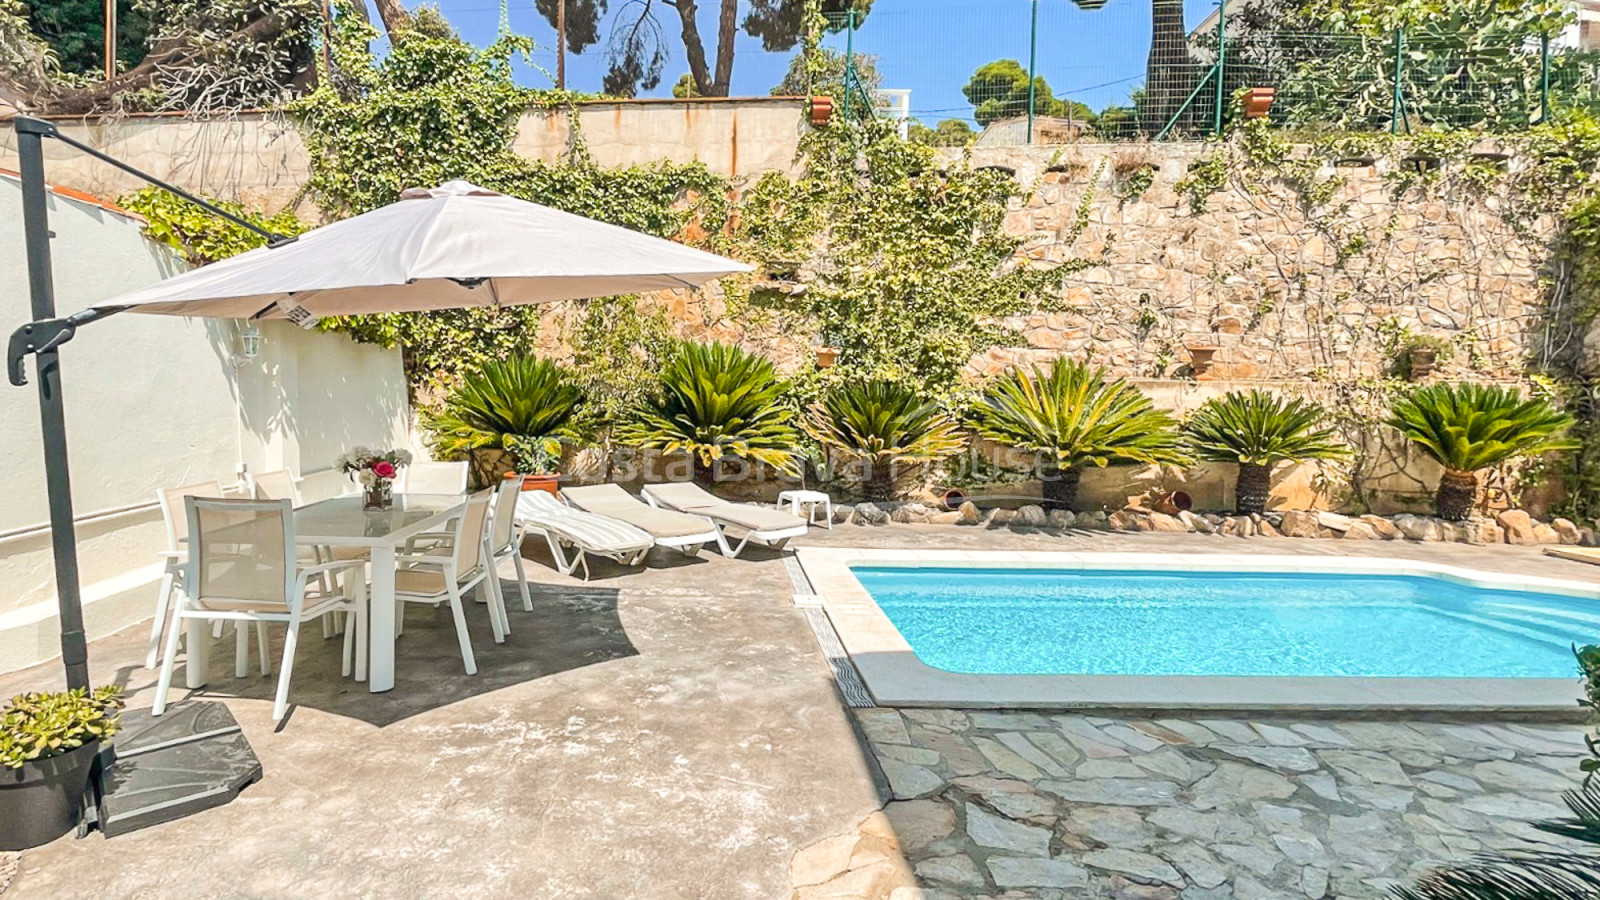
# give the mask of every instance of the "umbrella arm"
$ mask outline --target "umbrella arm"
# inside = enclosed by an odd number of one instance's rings
[[[78,327],[121,311],[119,308],[90,308],[67,317],[37,320],[24,325],[13,332],[9,339],[6,357],[8,379],[12,385],[21,386],[28,384],[23,361],[26,356],[56,349],[74,338]]]

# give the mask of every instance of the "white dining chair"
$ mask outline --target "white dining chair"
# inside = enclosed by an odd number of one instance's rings
[[[296,509],[304,503],[299,487],[299,480],[290,469],[280,469],[252,476],[252,486],[256,497],[269,500],[288,500]],[[317,548],[301,548],[297,551],[301,564],[308,565],[331,561],[364,560],[368,557],[366,551],[360,548]],[[324,640],[344,632],[343,615],[338,613],[320,619]],[[326,591],[333,591],[327,574],[319,576],[321,587]],[[262,650],[265,660],[265,645]],[[260,627],[264,634],[265,625]]]
[[[522,492],[520,479],[507,479],[496,490],[492,517],[488,552],[492,561],[491,566],[497,571],[499,562],[509,557],[512,561],[517,578],[520,596],[525,611],[532,612],[531,596],[521,551],[523,532],[517,517],[518,501]],[[509,621],[504,629],[509,633]]]
[[[316,584],[318,575],[352,571],[358,575],[361,563],[345,560],[301,567],[296,560],[292,506],[288,500],[213,499],[185,497],[190,557],[184,572],[184,589],[173,611],[152,714],[158,716],[165,712],[181,633],[186,622],[194,620],[232,621],[241,629],[248,623],[286,622],[287,629],[274,698],[273,719],[281,721],[287,711],[287,698],[301,623],[339,610],[354,615],[354,627],[346,631],[343,647],[343,674],[366,677],[365,580],[360,577],[346,578],[347,592],[326,593]],[[190,672],[189,684],[203,684],[204,672]],[[191,665],[197,648],[190,646]]]
[[[399,493],[434,494],[464,494],[468,487],[468,463],[464,461],[454,462],[430,462],[414,463],[401,469],[395,483],[395,490]]]
[[[157,501],[162,513],[167,547],[158,553],[164,564],[148,643],[145,667],[154,670],[159,664],[162,634],[175,593],[181,588],[183,572],[188,556],[185,540],[188,535],[188,524],[184,507],[185,498],[191,496],[218,498],[223,497],[223,490],[219,481],[208,481],[157,491]]]
[[[504,642],[506,614],[497,578],[493,576],[492,561],[485,550],[491,491],[483,491],[469,497],[461,515],[452,521],[449,545],[435,545],[415,554],[400,554],[397,558],[395,593],[397,605],[397,634],[402,632],[404,603],[418,603],[436,607],[448,604],[451,610],[466,673],[477,674],[477,666],[465,620],[463,596],[475,588],[485,591],[495,643]]]
[[[262,499],[277,500],[287,500],[297,507],[302,505],[297,479],[289,469],[282,469],[251,476],[256,496]]]

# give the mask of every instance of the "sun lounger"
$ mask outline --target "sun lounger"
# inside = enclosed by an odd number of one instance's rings
[[[546,491],[528,491],[518,495],[515,518],[528,532],[541,534],[546,540],[558,571],[568,575],[581,566],[585,582],[590,578],[587,555],[609,558],[625,566],[640,565],[655,542],[650,534],[616,519],[581,511],[565,504]],[[573,551],[569,560],[566,547]]]
[[[654,507],[640,500],[618,485],[603,484],[562,489],[562,496],[572,505],[584,511],[619,520],[649,534],[657,545],[678,548],[690,556],[707,543],[720,543],[722,533],[709,518]]]
[[[790,538],[805,535],[809,527],[805,520],[785,512],[755,505],[729,502],[716,497],[695,484],[686,482],[646,485],[644,495],[652,505],[708,518],[716,524],[718,529],[717,544],[726,557],[737,557],[752,540],[775,550],[781,549]],[[731,545],[728,536],[729,527],[744,535],[737,545]]]
[[[1546,547],[1542,553],[1554,557],[1574,561],[1600,565],[1600,548],[1558,547]]]

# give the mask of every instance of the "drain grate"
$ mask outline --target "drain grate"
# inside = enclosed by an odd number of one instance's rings
[[[876,706],[859,673],[851,661],[842,643],[834,629],[798,559],[791,555],[783,560],[793,586],[795,602],[802,610],[833,673],[836,684],[848,707],[855,708],[871,708]]]

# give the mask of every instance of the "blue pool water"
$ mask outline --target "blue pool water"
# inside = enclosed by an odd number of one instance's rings
[[[1576,678],[1571,645],[1600,642],[1600,601],[1526,592],[1486,590],[1426,577],[1326,574],[1215,573],[1140,571],[855,567],[855,574],[925,664],[948,671],[975,674],[1226,675]]]

